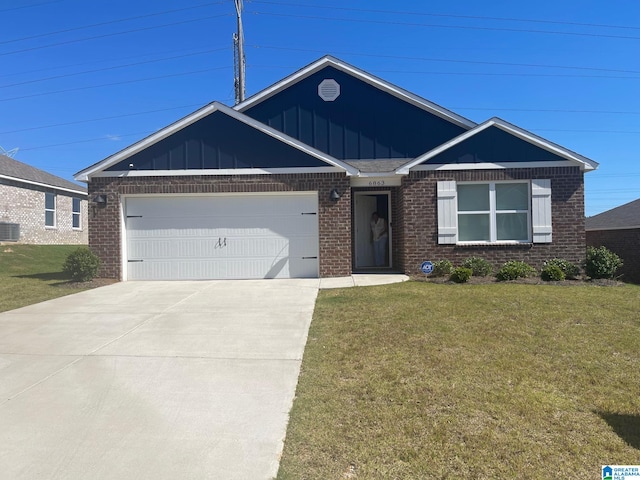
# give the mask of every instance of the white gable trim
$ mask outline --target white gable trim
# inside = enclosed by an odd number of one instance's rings
[[[92,175],[93,178],[110,177],[146,177],[191,176],[257,175],[278,174],[322,173],[327,173],[344,172],[339,167],[312,167],[274,168],[270,169],[256,168],[230,169],[193,169],[171,170],[138,170],[116,171],[101,171]]]
[[[242,112],[262,102],[326,67],[331,66],[365,82],[406,102],[466,129],[475,127],[476,123],[423,98],[353,66],[332,56],[325,56],[300,70],[256,94],[233,108],[236,110]]]
[[[85,197],[89,194],[85,191],[72,189],[34,181],[22,179],[23,178],[13,177],[9,176],[0,174],[0,178],[16,182],[37,186],[46,188],[54,190],[62,191],[77,194]]]
[[[421,164],[411,169],[412,171],[459,170],[485,170],[498,169],[521,168],[559,167],[564,166],[575,166],[575,162],[567,160],[563,161],[546,161],[524,162],[477,163],[445,164]]]
[[[416,170],[418,166],[426,162],[430,159],[469,138],[490,127],[494,126],[525,141],[564,158],[573,166],[579,166],[582,171],[589,171],[594,170],[598,167],[598,163],[574,152],[542,138],[505,121],[499,118],[494,117],[466,132],[420,156],[397,169],[397,173],[404,174],[408,174],[410,170]],[[509,164],[509,168],[525,168],[526,163],[545,163],[541,166],[557,166],[557,162],[515,162]],[[462,166],[462,169],[478,169],[480,164],[469,163],[465,164],[455,164]],[[440,168],[444,165],[438,165]]]
[[[74,179],[86,182],[98,173],[118,163],[170,136],[214,112],[219,111],[309,155],[319,159],[334,167],[346,172],[348,176],[358,174],[357,169],[339,160],[247,116],[218,102],[214,102],[206,106],[115,154],[75,174]],[[153,170],[148,170],[148,176],[152,176]]]

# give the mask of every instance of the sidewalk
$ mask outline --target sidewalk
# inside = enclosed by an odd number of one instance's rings
[[[409,276],[402,274],[356,274],[346,277],[320,278],[319,289],[347,288],[349,287],[383,285],[403,282],[409,280]]]

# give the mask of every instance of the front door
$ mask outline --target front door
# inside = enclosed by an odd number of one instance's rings
[[[355,258],[355,268],[359,269],[380,268],[387,268],[391,267],[391,245],[390,192],[376,192],[365,191],[361,192],[354,192],[354,218],[355,236],[354,240]],[[385,222],[387,233],[386,245],[378,245],[382,250],[383,260],[382,264],[376,262],[371,224],[372,216],[374,212]]]

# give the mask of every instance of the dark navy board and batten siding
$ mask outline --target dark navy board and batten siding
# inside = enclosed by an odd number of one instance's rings
[[[216,111],[107,169],[109,171],[146,170],[218,169],[259,168],[324,167],[329,166],[326,162],[305,153],[219,111]]]
[[[553,161],[564,161],[565,159],[551,152],[521,139],[495,126],[491,126],[428,160],[425,164],[488,163],[499,163]]]
[[[415,106],[333,67],[326,67],[265,100],[247,109],[243,113],[336,158],[343,160],[367,159],[414,158],[465,132],[465,128]],[[318,86],[324,79],[334,79],[340,86],[340,95],[335,101],[324,101],[318,94]]]

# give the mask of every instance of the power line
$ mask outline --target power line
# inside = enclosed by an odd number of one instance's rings
[[[194,50],[193,48],[189,49],[183,49],[169,50],[162,50],[164,51],[128,56],[118,56],[117,58],[89,61],[91,62],[84,62],[72,64],[49,66],[32,70],[17,72],[13,71],[0,73],[0,78],[13,76],[26,75],[39,72],[64,69],[111,62],[116,61],[129,60],[133,59],[150,57],[156,55],[190,51]]]
[[[230,14],[221,14],[217,15],[202,17],[195,19],[186,20],[164,24],[112,33],[104,34],[95,36],[69,40],[61,42],[44,45],[6,52],[0,53],[0,56],[3,56],[43,49],[48,48],[86,41],[122,35],[143,31],[145,31],[173,26],[180,25],[218,18],[230,16]]]
[[[432,71],[401,70],[375,69],[371,69],[371,73],[391,73],[410,74],[431,75],[454,76],[494,76],[498,77],[505,76],[512,77],[569,78],[592,78],[615,79],[624,79],[639,80],[640,76],[603,75],[569,74],[551,73],[547,74],[527,73],[506,73],[470,72],[454,72]],[[253,68],[268,68],[287,69],[289,70],[296,68],[292,66],[274,65],[258,65],[253,63],[248,65]]]
[[[38,130],[42,130],[50,128],[88,123],[106,120],[116,119],[162,112],[182,109],[187,108],[195,108],[200,107],[205,103],[200,103],[196,104],[191,104],[174,107],[137,112],[109,116],[96,118],[72,121],[54,124],[44,125],[34,127],[30,127],[8,131],[0,132],[0,135],[5,135],[28,131]]]
[[[345,55],[378,58],[384,58],[415,61],[424,61],[486,65],[511,66],[538,68],[551,68],[575,70],[596,71],[622,73],[640,74],[640,70],[614,69],[595,67],[590,67],[542,64],[505,62],[464,60],[457,60],[428,57],[402,56],[398,55],[371,54],[354,52],[334,51],[335,55]],[[258,45],[252,44],[247,46],[257,49],[266,49],[307,52],[326,54],[327,52],[323,50],[286,47],[267,45]]]
[[[85,90],[104,87],[148,81],[168,78],[191,75],[195,74],[208,72],[218,70],[222,70],[230,67],[225,66],[223,67],[215,67],[204,69],[186,72],[170,74],[159,76],[115,82],[97,85],[86,86],[47,92],[32,94],[9,98],[0,99],[0,102],[3,102],[22,99],[49,95],[54,94]]]
[[[378,24],[436,28],[490,31],[500,31],[516,33],[525,33],[544,34],[600,38],[607,38],[631,40],[640,40],[640,37],[620,35],[603,34],[572,32],[567,32],[547,30],[523,29],[514,28],[492,27],[449,25],[410,22],[404,22],[384,20],[374,20],[358,18],[350,18],[328,17],[309,15],[297,15],[291,14],[251,11],[252,14],[278,17],[319,20],[337,21]]]
[[[617,111],[595,110],[560,109],[536,109],[516,108],[476,107],[449,107],[450,110],[464,110],[487,111],[506,111],[529,112],[539,112],[562,113],[577,113],[584,114],[582,113],[599,114],[613,114],[636,115],[640,115],[640,111]]]
[[[118,23],[164,15],[174,13],[201,8],[214,5],[219,5],[225,3],[224,1],[218,1],[209,3],[193,6],[142,15],[124,18],[108,21],[87,25],[69,28],[61,30],[44,33],[8,40],[0,41],[0,45],[19,42],[49,36],[81,30]]]
[[[0,10],[0,13],[11,11],[28,8],[42,6],[56,3],[60,3],[64,1],[65,0],[53,0],[49,1],[35,4],[25,5],[9,8]]]
[[[409,11],[401,11],[370,9],[364,9],[323,5],[299,4],[258,0],[251,0],[251,3],[258,3],[275,5],[311,8],[328,9],[333,11],[337,10],[350,11],[362,13],[372,13],[395,14],[417,16],[470,19],[522,22],[561,25],[589,27],[614,28],[621,29],[640,30],[640,27],[619,25],[591,23],[587,23],[533,19],[529,19],[510,17],[499,17],[472,15],[443,14]]]
[[[0,85],[0,88],[6,88],[47,81],[56,79],[72,77],[78,75],[101,72],[142,65],[183,58],[211,53],[230,49],[227,46],[215,49],[207,50],[193,53],[144,61],[96,69],[59,75],[36,79],[21,82],[17,82],[12,84]]]

